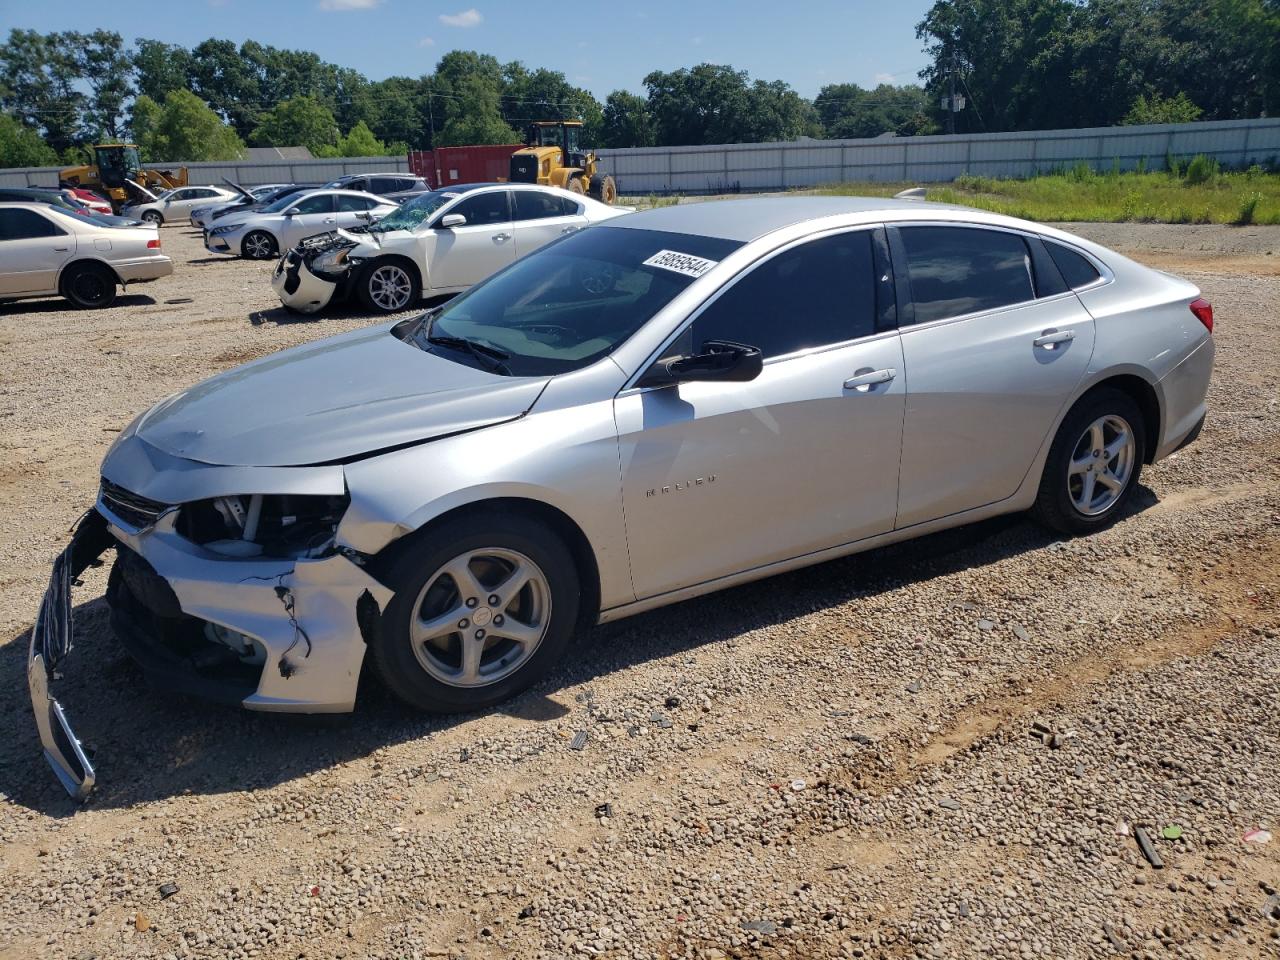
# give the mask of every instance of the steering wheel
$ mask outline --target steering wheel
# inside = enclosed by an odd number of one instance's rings
[[[619,276],[619,271],[616,265],[609,263],[603,263],[596,267],[580,266],[578,280],[583,289],[590,294],[597,295],[604,293],[612,289],[616,283]]]

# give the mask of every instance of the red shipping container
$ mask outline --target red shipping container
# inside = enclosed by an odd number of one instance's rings
[[[410,151],[409,156],[410,171],[424,178],[434,189],[460,184],[498,181],[508,179],[511,154],[522,148],[521,144],[507,145],[484,145],[441,147],[431,151]]]

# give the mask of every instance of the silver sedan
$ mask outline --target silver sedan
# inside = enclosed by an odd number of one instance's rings
[[[809,564],[1000,514],[1028,510],[1057,532],[1087,534],[1123,516],[1143,470],[1197,435],[1213,362],[1212,309],[1192,285],[1058,230],[1003,216],[910,200],[767,198],[665,208],[615,219],[542,248],[425,316],[301,346],[227,372],[157,404],[119,436],[104,463],[97,508],[61,560],[33,638],[33,697],[47,731],[46,748],[70,789],[84,791],[81,761],[48,746],[64,719],[41,679],[66,653],[70,575],[109,545],[117,549],[108,598],[118,636],[143,664],[175,688],[221,695],[256,711],[350,711],[365,662],[409,705],[434,712],[481,709],[513,695],[548,674],[582,625],[610,620]]]

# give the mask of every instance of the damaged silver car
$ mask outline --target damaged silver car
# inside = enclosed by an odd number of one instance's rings
[[[552,242],[427,314],[296,347],[226,372],[158,403],[126,428],[104,458],[99,499],[58,561],[32,637],[29,682],[44,750],[70,792],[84,795],[94,775],[47,683],[71,647],[71,583],[88,562],[114,548],[108,595],[114,632],[164,687],[228,699],[254,711],[351,711],[364,665],[405,702],[428,711],[465,711],[499,703],[549,673],[580,626],[614,619],[807,564],[1022,509],[1066,534],[1089,533],[1121,517],[1143,470],[1197,436],[1214,356],[1212,309],[1191,284],[1054,229],[989,213],[916,201],[805,197],[682,205],[618,218]]]

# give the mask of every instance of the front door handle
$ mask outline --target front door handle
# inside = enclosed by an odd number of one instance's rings
[[[844,388],[866,393],[875,385],[892,381],[896,376],[896,369],[890,368],[875,370],[866,368],[859,371],[851,378],[844,381]]]
[[[493,239],[500,241],[505,241],[511,239],[511,234],[503,232],[493,235]]]
[[[1061,330],[1050,329],[1044,331],[1041,335],[1033,340],[1033,346],[1052,350],[1056,349],[1058,344],[1066,343],[1073,340],[1075,336],[1074,330]]]
[[[331,218],[327,218],[322,222],[327,223],[334,223],[336,222],[336,218],[330,217]]]

